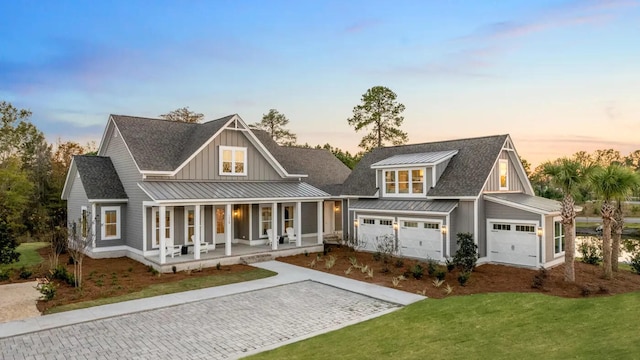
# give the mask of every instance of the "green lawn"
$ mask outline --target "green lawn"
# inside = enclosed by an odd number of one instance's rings
[[[440,300],[427,299],[382,317],[257,355],[251,359],[551,359],[584,358],[638,359],[639,353],[640,334],[637,321],[640,317],[640,291],[630,294],[584,299],[568,299],[537,294],[508,293],[456,296]]]
[[[79,309],[131,300],[174,293],[236,283],[264,278],[276,275],[276,273],[262,269],[256,268],[251,270],[239,273],[223,274],[190,278],[179,281],[152,285],[140,291],[124,295],[99,299],[95,300],[69,304],[55,307],[50,309],[46,312],[48,314]]]
[[[21,254],[19,261],[15,263],[9,264],[0,265],[0,271],[8,268],[13,269],[18,269],[22,267],[29,267],[37,265],[43,262],[44,260],[39,254],[36,250],[50,245],[46,242],[31,242],[29,243],[23,243],[18,246],[16,250]]]

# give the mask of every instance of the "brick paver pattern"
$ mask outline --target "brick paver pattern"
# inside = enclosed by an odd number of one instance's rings
[[[93,321],[8,338],[0,339],[0,358],[6,359],[226,359],[241,357],[245,353],[348,323],[397,307],[393,304],[311,281],[286,285],[175,306]]]

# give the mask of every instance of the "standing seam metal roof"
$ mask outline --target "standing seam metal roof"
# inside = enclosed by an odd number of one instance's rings
[[[378,167],[398,165],[428,164],[436,164],[449,158],[457,154],[458,150],[451,150],[447,151],[443,151],[421,153],[407,154],[395,155],[389,158],[377,162],[371,165],[373,167]]]
[[[139,187],[155,201],[174,201],[211,200],[274,199],[294,198],[298,199],[309,198],[325,198],[331,195],[303,182],[198,182],[176,181],[146,181],[138,183]]]
[[[545,213],[550,213],[559,212],[561,209],[561,203],[557,201],[545,198],[519,193],[493,193],[484,195],[485,199],[496,199],[533,208]]]
[[[393,200],[371,199],[358,199],[360,200],[351,201],[349,208],[355,210],[375,210],[398,211],[432,212],[449,213],[458,206],[458,202],[454,200],[437,200],[433,201],[425,200]]]

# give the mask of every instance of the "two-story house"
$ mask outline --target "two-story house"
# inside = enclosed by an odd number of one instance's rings
[[[344,183],[341,193],[348,211],[344,213],[345,235],[357,239],[360,248],[375,252],[380,239],[391,237],[396,241],[399,254],[403,256],[441,261],[454,255],[457,249],[456,234],[463,232],[472,233],[479,250],[479,263],[492,262],[531,267],[551,266],[564,262],[564,236],[560,216],[560,203],[548,199],[536,197],[509,134],[494,136],[379,148],[375,149],[365,155]]]
[[[339,186],[351,171],[327,150],[278,146],[264,131],[251,130],[237,114],[199,124],[117,115],[110,115],[96,156],[75,156],[70,166],[62,195],[67,202],[68,218],[84,236],[91,235],[88,255],[95,258],[127,256],[167,272],[175,265],[179,269],[238,262],[242,255],[268,253],[280,256],[307,251],[322,251],[323,237],[342,231],[342,201],[338,196]]]

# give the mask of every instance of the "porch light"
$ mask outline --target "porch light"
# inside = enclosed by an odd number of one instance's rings
[[[442,234],[446,234],[447,232],[447,227],[446,225],[442,225],[441,228],[441,232]]]
[[[393,228],[394,230],[398,230],[398,223],[394,221],[393,224]]]
[[[537,230],[537,235],[541,237],[543,236],[543,229],[542,227],[538,227]]]
[[[357,219],[355,220],[354,221],[354,227],[358,227],[359,223]]]
[[[335,212],[339,212],[340,211],[340,207],[336,205],[335,207],[334,205],[334,210]]]
[[[240,211],[239,213],[239,209],[235,209],[233,213],[234,217],[237,217],[235,218],[239,217]]]

